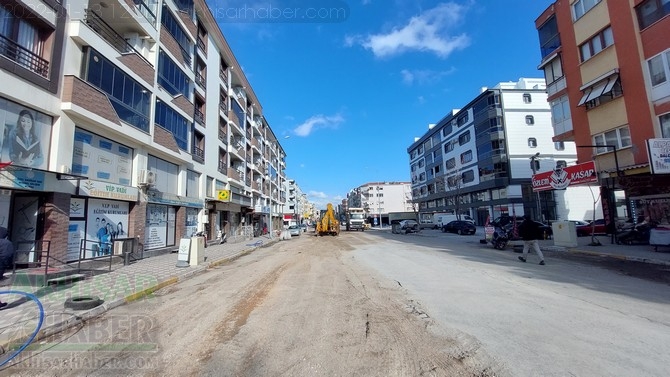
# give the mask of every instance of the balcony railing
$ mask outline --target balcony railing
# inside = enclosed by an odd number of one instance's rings
[[[197,46],[201,51],[206,52],[206,47],[203,39],[199,36],[197,38]]]
[[[155,15],[145,2],[141,0],[134,0],[134,3],[139,10],[142,15],[149,21],[154,28],[156,27],[156,22],[157,20]]]
[[[221,173],[226,174],[228,173],[227,166],[226,162],[222,161],[219,161],[218,164],[218,171]]]
[[[133,52],[146,61],[143,55],[127,42],[125,38],[119,34],[96,13],[88,8],[85,14],[85,23],[93,30],[114,47],[120,54]]]
[[[193,152],[192,154],[194,159],[195,159],[202,162],[203,160],[204,162],[204,149],[201,148],[197,146],[193,146]]]
[[[198,123],[204,126],[205,125],[204,118],[204,113],[201,111],[197,109],[195,109],[194,114],[194,120]]]
[[[227,84],[228,80],[227,79],[227,75],[226,70],[222,68],[219,73],[220,77],[223,82]]]
[[[227,142],[227,134],[225,130],[221,129],[220,129],[218,133],[218,136],[219,140],[225,143]]]
[[[195,72],[195,80],[196,82],[201,88],[206,89],[206,81],[204,76],[199,72]]]
[[[0,35],[0,54],[31,71],[36,73],[44,77],[48,77],[49,69],[49,62],[13,41],[2,35]]]
[[[224,96],[220,96],[220,101],[219,106],[222,111],[226,112],[228,111],[227,106],[227,97]]]

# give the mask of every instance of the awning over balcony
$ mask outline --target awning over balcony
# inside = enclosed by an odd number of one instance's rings
[[[586,103],[611,92],[614,86],[619,80],[619,76],[618,72],[614,73],[614,72],[604,77],[602,77],[582,87],[581,91],[582,90],[584,94],[579,103],[578,102],[578,106],[582,106]]]

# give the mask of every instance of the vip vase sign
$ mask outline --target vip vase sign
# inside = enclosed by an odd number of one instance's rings
[[[190,251],[191,239],[189,238],[181,238],[180,241],[178,253],[178,260],[176,266],[179,267],[189,267],[189,255]]]

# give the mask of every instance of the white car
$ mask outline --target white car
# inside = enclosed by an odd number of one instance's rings
[[[297,225],[290,225],[288,228],[289,232],[291,236],[300,236],[301,230],[301,228]]]

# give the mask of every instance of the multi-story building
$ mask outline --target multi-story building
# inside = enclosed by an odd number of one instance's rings
[[[544,80],[523,78],[516,82],[501,83],[492,88],[483,88],[478,96],[461,109],[452,111],[413,143],[408,149],[414,202],[418,204],[419,219],[431,219],[434,213],[468,214],[476,220],[478,224],[484,224],[489,216],[496,217],[502,214],[530,215],[540,219],[584,219],[592,207],[591,195],[575,195],[568,205],[565,192],[552,192],[532,193],[531,178],[535,172],[553,169],[557,166],[566,166],[575,162],[576,156],[574,142],[552,142],[553,133]],[[589,190],[587,186],[576,190]]]
[[[280,210],[285,199],[285,153],[264,117],[258,100],[204,0],[144,2],[80,0],[69,1],[65,10],[60,1],[45,0],[42,7],[29,7],[15,0],[0,6],[2,16],[0,26],[0,81],[0,111],[4,138],[0,157],[12,164],[0,171],[2,189],[0,216],[20,249],[50,249],[51,257],[64,261],[110,253],[109,241],[127,238],[137,239],[146,251],[153,252],[174,249],[181,237],[188,237],[197,230],[205,230],[211,240],[220,228],[233,235],[254,224],[266,223],[281,224]]]
[[[594,160],[601,177],[600,181],[606,222],[613,224],[616,217],[636,219],[641,216],[648,216],[659,222],[670,222],[670,181],[667,146],[670,136],[670,38],[670,2],[663,0],[578,0],[553,2],[535,21],[540,41],[541,60],[539,68],[544,71],[553,118],[554,141],[576,142],[578,160],[582,162]]]
[[[395,212],[413,212],[413,207],[411,187],[409,182],[370,182],[353,189],[347,194],[347,198],[342,201],[341,208],[341,213],[344,214],[348,208],[364,208],[370,223],[374,225],[385,224],[389,224],[388,218],[388,214]]]

